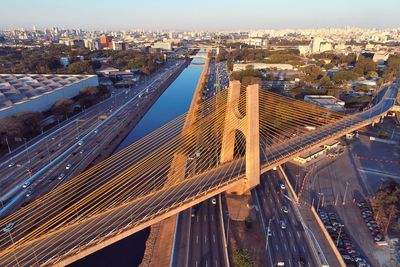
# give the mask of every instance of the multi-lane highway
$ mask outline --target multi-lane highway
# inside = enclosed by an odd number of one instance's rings
[[[318,266],[311,249],[308,245],[307,238],[299,218],[298,219],[293,208],[292,203],[287,196],[287,191],[283,180],[279,175],[278,171],[272,170],[262,175],[261,179],[261,183],[253,192],[253,198],[257,198],[255,202],[259,204],[260,214],[263,218],[261,221],[265,223],[264,227],[268,239],[266,251],[269,262],[268,266],[274,266],[279,262],[284,262],[285,266]]]
[[[173,258],[174,266],[228,266],[226,256],[226,249],[222,234],[225,231],[222,229],[223,223],[220,218],[221,210],[220,202],[218,197],[205,201],[186,211],[180,213],[178,217],[176,248],[180,253],[174,253],[175,259]],[[206,90],[203,96],[203,100],[207,100],[215,95],[218,89],[216,80],[219,74],[216,68],[215,60],[211,59],[209,64],[207,72]],[[202,110],[204,117],[208,111]],[[196,171],[202,171],[197,169]]]
[[[183,62],[169,61],[166,66],[156,72],[149,83],[141,82],[132,88],[113,92],[110,98],[92,107],[63,125],[44,133],[43,137],[34,142],[31,146],[10,155],[0,166],[0,181],[2,209],[0,211],[0,217],[25,205],[33,199],[39,197],[56,186],[79,172],[94,159],[105,145],[112,141],[116,130],[120,129],[136,116],[140,115],[142,109],[150,99],[151,95],[156,92],[160,84],[168,78]],[[28,190],[32,193],[27,197]]]
[[[221,217],[221,208],[219,199],[216,197],[211,200],[205,201],[179,214],[178,219],[178,226],[176,235],[174,257],[172,266],[178,267],[181,266],[214,266],[218,267],[229,266],[227,263],[226,250],[223,233]]]
[[[111,235],[126,231],[132,228],[140,229],[140,225],[162,214],[171,215],[180,210],[182,203],[195,203],[203,199],[217,194],[239,183],[245,167],[243,158],[227,163],[176,184],[140,198],[132,200],[118,206],[113,206],[99,214],[78,222],[72,222],[67,226],[60,226],[64,221],[59,212],[65,214],[74,211],[75,205],[68,206],[65,211],[49,210],[48,213],[53,213],[53,220],[36,226],[34,230],[48,233],[40,239],[33,238],[31,242],[23,239],[32,230],[24,226],[29,222],[28,217],[45,209],[47,205],[35,206],[35,210],[29,210],[30,215],[18,218],[20,225],[14,226],[13,233],[17,242],[21,242],[17,249],[2,255],[1,264],[11,263],[15,261],[15,255],[22,260],[33,263],[35,259],[32,255],[32,248],[40,259],[48,259],[56,254],[60,255],[67,255],[78,250],[77,244],[92,244],[103,242],[107,235]],[[386,111],[393,105],[397,92],[397,87],[393,86],[387,90],[382,101],[369,110],[351,117],[344,118],[328,126],[317,129],[308,135],[299,137],[281,144],[272,145],[267,163],[263,163],[263,169],[277,163],[284,157],[288,158],[311,145],[324,143],[327,139],[343,134],[345,130],[351,130],[363,124],[365,120],[370,120]],[[112,187],[113,191],[107,193],[107,198],[123,193],[118,187]],[[116,173],[108,173],[108,180],[125,170],[116,169]],[[115,164],[125,164],[111,161],[109,166],[104,166],[103,170],[108,169]],[[12,241],[6,240],[2,246],[10,246]],[[97,196],[96,201],[88,205],[99,205]],[[98,175],[103,169],[99,169],[94,175]],[[106,202],[106,196],[103,196],[102,201]],[[50,232],[56,226],[58,230]],[[52,203],[53,199],[48,199]]]

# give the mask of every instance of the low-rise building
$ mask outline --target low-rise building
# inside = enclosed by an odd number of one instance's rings
[[[292,70],[294,69],[293,65],[289,64],[275,64],[257,63],[236,63],[238,64],[234,64],[233,71],[239,71],[244,70],[250,66],[251,66],[255,69],[261,70],[259,69],[267,69],[286,70]]]
[[[165,50],[167,51],[171,51],[172,49],[172,43],[170,42],[155,42],[152,46],[152,48],[157,49]]]
[[[326,95],[306,95],[305,97],[304,95],[304,100],[312,103],[325,108],[335,111],[343,112],[345,110],[344,108],[345,102],[332,96]]]
[[[80,90],[87,86],[98,86],[98,79],[96,75],[64,75],[42,74],[0,74],[0,117],[12,116],[13,115],[20,112],[30,111],[39,112],[47,110],[58,100],[64,98],[71,98],[79,94]]]

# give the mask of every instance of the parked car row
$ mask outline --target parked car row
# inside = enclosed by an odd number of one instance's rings
[[[363,200],[363,201],[356,203],[359,208],[364,221],[372,236],[375,242],[379,242],[383,240],[384,238],[380,228],[375,220],[373,211],[370,205],[367,201]]]
[[[339,221],[338,216],[332,212],[328,212],[321,210],[318,213],[320,217],[331,237],[346,264],[349,266],[367,267],[371,266],[367,262],[356,249],[351,240],[343,224]]]

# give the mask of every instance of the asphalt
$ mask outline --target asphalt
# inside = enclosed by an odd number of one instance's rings
[[[68,225],[61,225],[66,222],[56,219],[43,225],[37,225],[36,229],[41,229],[48,233],[40,239],[36,239],[33,243],[24,241],[15,251],[2,254],[0,265],[13,264],[15,256],[27,265],[32,265],[35,259],[30,256],[34,246],[36,255],[41,259],[57,259],[57,255],[67,255],[76,250],[77,243],[92,243],[99,242],[113,230],[122,230],[142,223],[156,217],[158,213],[168,211],[184,203],[189,203],[197,196],[207,193],[211,197],[216,189],[225,184],[231,184],[235,181],[239,180],[244,170],[244,159],[238,159],[219,166],[214,169],[198,175],[166,190],[161,190],[156,194],[150,194],[122,205],[113,208],[79,222],[72,222]],[[345,128],[359,124],[363,121],[378,115],[391,107],[397,93],[397,88],[390,88],[381,102],[369,110],[353,117],[342,120],[333,125],[316,130],[306,137],[300,137],[282,144],[278,144],[273,151],[278,151],[274,154],[270,154],[267,158],[270,164],[316,142],[320,142],[325,138],[329,138],[332,134],[341,133]],[[15,233],[16,226],[13,231],[17,236],[16,241],[21,240],[30,230]],[[70,213],[74,209],[73,205],[60,212]],[[9,246],[11,241],[5,241],[1,247]],[[40,207],[36,210],[26,212],[40,212]],[[21,223],[28,218],[20,218]],[[58,230],[50,232],[48,230],[58,228]],[[129,219],[127,222],[126,214],[130,214]],[[50,211],[57,215],[59,211]],[[113,178],[117,173],[109,175]]]
[[[306,241],[307,237],[305,230],[302,226],[299,218],[297,217],[293,207],[293,203],[283,196],[287,195],[287,191],[280,188],[280,183],[284,183],[283,178],[279,176],[279,172],[272,170],[262,175],[260,185],[255,189],[257,193],[253,194],[253,198],[258,198],[258,202],[266,225],[267,229],[269,224],[272,235],[268,239],[267,258],[269,259],[268,266],[274,266],[279,262],[284,262],[286,266],[300,266],[299,261],[300,257],[306,261],[304,266],[319,266],[315,258],[310,247]],[[282,229],[280,221],[286,222],[286,229]],[[283,212],[282,207],[287,206],[288,213]]]

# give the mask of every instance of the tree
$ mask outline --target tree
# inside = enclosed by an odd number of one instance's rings
[[[369,78],[374,79],[372,78],[377,78],[379,76],[377,72],[375,71],[368,71],[368,74],[367,74]]]
[[[71,109],[71,108],[74,103],[74,101],[70,99],[60,99],[54,103],[51,109],[52,114],[56,116],[56,117],[60,117],[62,118],[67,115],[67,114]]]
[[[329,76],[326,75],[322,77],[319,81],[321,86],[326,87],[332,86],[333,84],[329,77]]]
[[[241,267],[252,267],[253,265],[253,261],[247,249],[242,249],[238,250],[235,250],[233,254],[233,256],[234,266]]]
[[[310,65],[303,68],[303,72],[305,73],[305,81],[308,82],[315,82],[320,79],[324,76],[324,72],[318,66],[314,65]]]
[[[335,65],[331,63],[327,63],[329,64],[326,64],[323,66],[325,70],[329,70],[333,68],[334,66]]]
[[[351,81],[355,81],[359,76],[360,75],[353,71],[341,70],[340,70],[332,78],[334,82],[339,84],[340,83]]]
[[[359,56],[358,60],[355,66],[354,71],[360,75],[362,75],[366,74],[370,71],[375,71],[377,67],[377,65],[373,60],[369,58],[365,58],[364,56]]]
[[[72,63],[68,66],[67,71],[68,73],[75,74],[95,74],[95,71],[92,65],[91,61],[90,61],[84,60],[86,61],[80,61]]]

